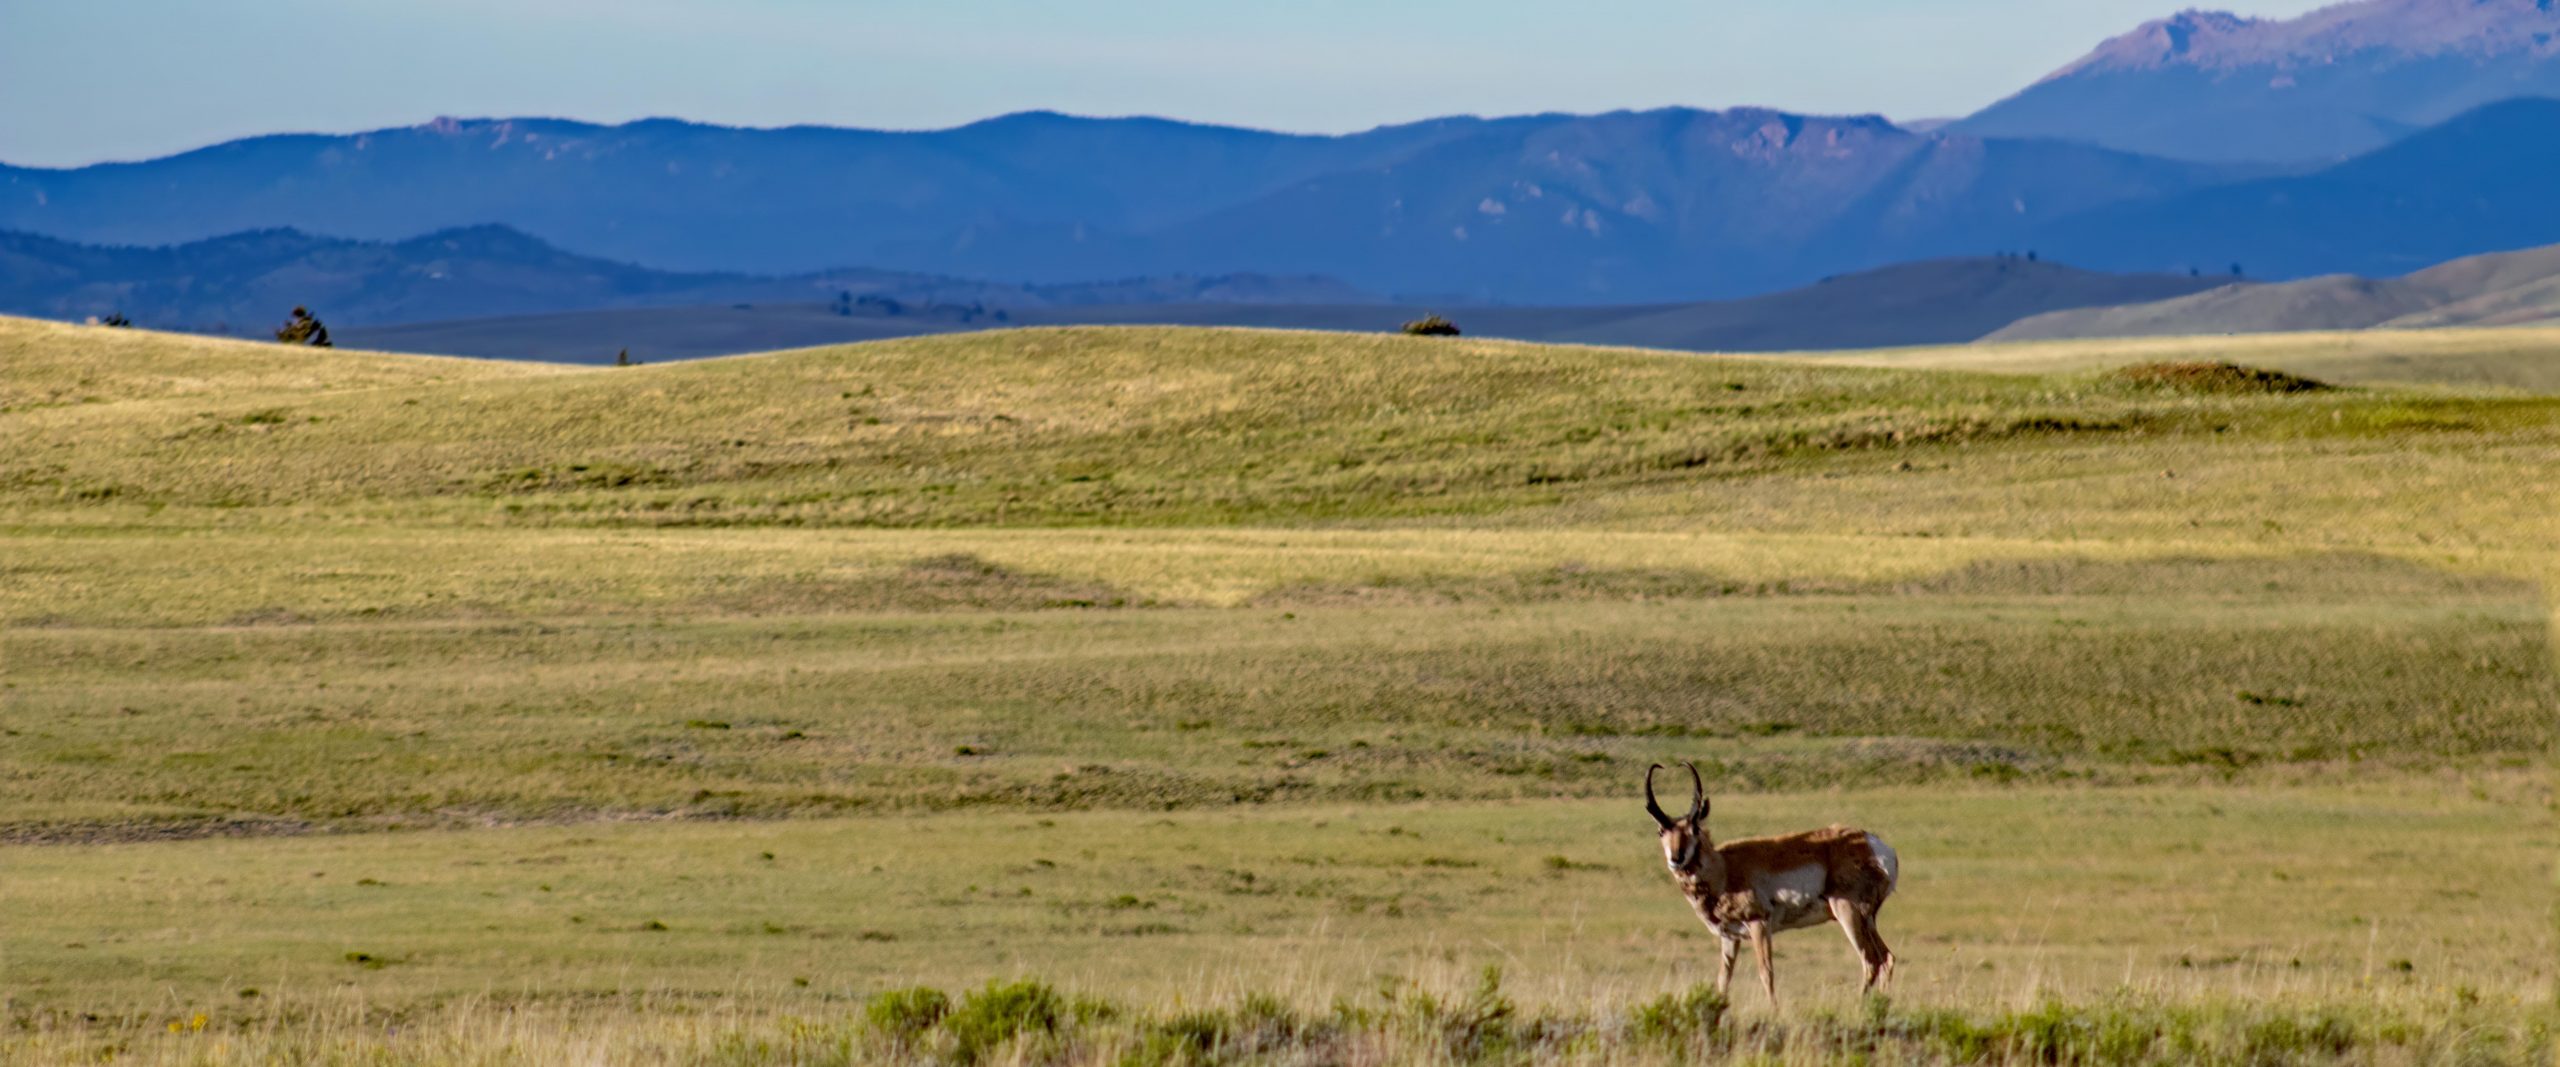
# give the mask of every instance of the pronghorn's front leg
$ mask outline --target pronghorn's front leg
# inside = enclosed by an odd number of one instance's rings
[[[1777,1004],[1772,956],[1771,933],[1766,920],[1752,921],[1746,927],[1752,946],[1756,964],[1766,992],[1773,1007]]]
[[[1737,939],[1725,936],[1719,932],[1718,939],[1721,954],[1719,975],[1717,985],[1718,995],[1729,1000],[1729,989],[1740,951],[1740,943]]]

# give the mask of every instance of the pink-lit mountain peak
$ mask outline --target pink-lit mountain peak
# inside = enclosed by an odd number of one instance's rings
[[[2183,66],[2217,71],[2262,66],[2285,68],[2325,64],[2352,56],[2399,53],[2414,59],[2461,54],[2483,58],[2514,53],[2560,54],[2560,0],[2355,0],[2286,20],[2248,18],[2225,12],[2192,10],[2151,22],[2108,41],[2087,56],[2055,73],[2048,81],[2088,73],[2148,70]]]

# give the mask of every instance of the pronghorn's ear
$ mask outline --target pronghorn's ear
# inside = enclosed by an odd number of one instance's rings
[[[1710,802],[1704,790],[1702,778],[1695,762],[1684,762],[1685,766],[1693,780],[1693,803],[1686,820],[1694,825],[1702,822],[1708,815]]]
[[[1664,767],[1657,763],[1648,768],[1645,778],[1645,787],[1646,809],[1662,829],[1670,829],[1674,824],[1674,820],[1669,817],[1659,805],[1654,792],[1653,775]]]

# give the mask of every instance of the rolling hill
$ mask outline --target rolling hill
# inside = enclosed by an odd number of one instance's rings
[[[389,242],[320,237],[293,230],[256,231],[161,249],[82,245],[23,233],[0,232],[0,311],[74,320],[120,313],[146,326],[256,336],[294,305],[310,304],[337,326],[363,326],[593,309],[776,302],[823,302],[840,317],[898,317],[920,323],[968,324],[997,321],[991,310],[1107,302],[1364,302],[1376,299],[1331,279],[1258,275],[1146,277],[1041,286],[1010,285],[904,272],[843,268],[788,277],[660,271],[569,253],[506,226],[483,225]]]
[[[689,358],[1016,325],[1189,325],[1380,332],[1435,311],[1453,316],[1472,336],[1702,351],[1783,351],[1965,342],[2039,312],[2145,301],[2211,287],[2217,282],[2180,275],[2112,275],[2013,256],[1917,262],[1832,278],[1808,287],[1742,300],[1657,305],[1545,307],[1204,301],[1055,304],[1007,309],[1002,321],[956,317],[922,305],[900,314],[837,315],[826,305],[808,302],[571,312],[339,330],[341,342],[380,349],[583,362],[609,361],[625,347],[642,360]]]
[[[0,316],[0,416],[57,407],[336,390],[359,390],[464,381],[494,381],[559,372],[557,367],[423,355],[370,353],[352,360],[344,352],[135,329],[92,327]]]
[[[2465,258],[2396,278],[2324,277],[2274,284],[2239,284],[2153,302],[2050,312],[2025,318],[1989,336],[1994,341],[2202,334],[2527,325],[2560,321],[2560,245],[2522,251]]]
[[[2360,154],[2478,107],[2515,97],[2560,95],[2560,13],[2546,0],[2355,0],[2287,20],[2244,18],[2221,12],[2190,11],[2144,25],[1952,128],[1976,136],[2065,138],[2170,158],[2228,161],[2318,161]]]
[[[0,345],[39,357],[0,363],[11,391],[35,396],[0,419],[0,507],[110,499],[193,507],[354,507],[462,517],[504,500],[517,522],[809,522],[871,526],[993,522],[1211,523],[1430,514],[1652,484],[1913,448],[2037,449],[2178,433],[2212,438],[2225,406],[2103,379],[2058,392],[2038,378],[1868,369],[1847,361],[1732,359],[1484,340],[1194,329],[1077,327],[920,338],[617,371],[309,350],[7,320]],[[2340,403],[2382,418],[2395,400],[2378,396],[2289,403],[2231,400],[2264,411],[2267,442],[2358,433],[2328,415]],[[336,366],[379,380],[297,387],[300,377]],[[227,382],[191,395],[170,383]],[[1617,429],[1585,435],[1594,418]]]
[[[1483,301],[1624,303],[1754,294],[1896,261],[2017,248],[2029,228],[2098,206],[2189,191],[2245,172],[2048,141],[1915,133],[1874,117],[1807,117],[1759,109],[1442,119],[1337,137],[1296,136],[1155,120],[1016,115],[949,130],[907,133],[825,128],[740,129],[658,120],[609,127],[550,119],[452,120],[358,134],[256,137],[157,160],[60,170],[0,167],[0,226],[88,244],[162,245],[278,226],[384,242],[442,229],[499,224],[585,254],[683,272],[797,274],[854,262],[886,270],[1050,283],[1136,275],[1322,274],[1380,293],[1461,295]]]

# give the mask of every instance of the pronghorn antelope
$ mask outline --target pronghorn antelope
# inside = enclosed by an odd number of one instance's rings
[[[1751,944],[1762,982],[1774,1005],[1776,996],[1770,941],[1774,932],[1838,922],[1864,966],[1864,991],[1890,978],[1895,959],[1876,928],[1878,912],[1898,882],[1898,856],[1877,835],[1843,825],[1782,836],[1743,839],[1716,845],[1705,827],[1710,804],[1695,764],[1685,764],[1693,780],[1693,802],[1687,814],[1676,819],[1665,813],[1654,796],[1653,775],[1663,767],[1653,764],[1645,778],[1646,809],[1660,826],[1659,837],[1667,865],[1695,912],[1718,937],[1722,948],[1718,992],[1728,992],[1740,946]]]

